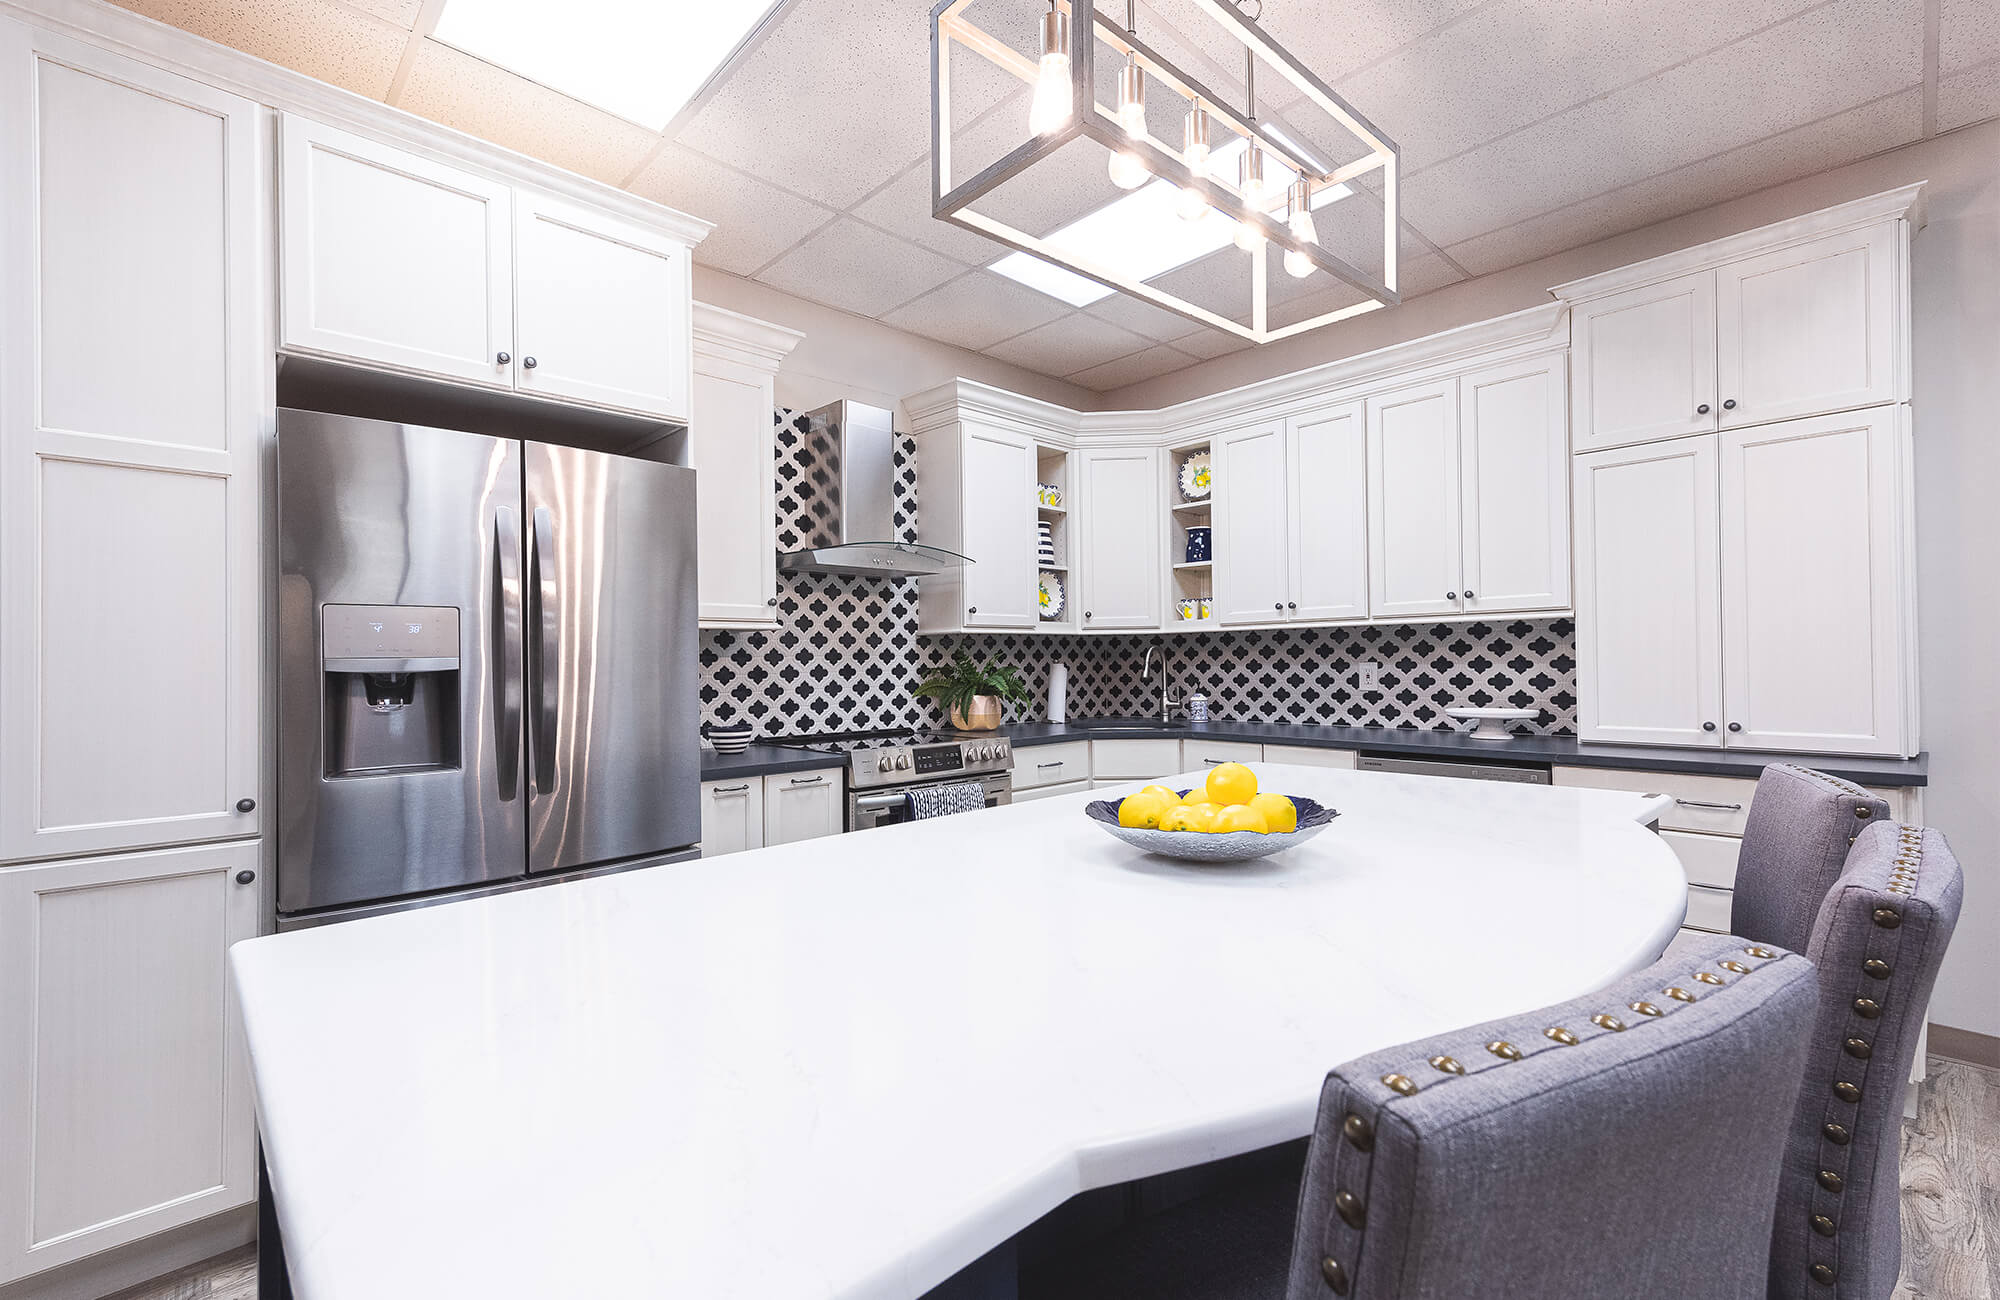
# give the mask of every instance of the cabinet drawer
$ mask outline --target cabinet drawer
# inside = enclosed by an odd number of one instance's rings
[[[1182,770],[1181,743],[1178,739],[1140,739],[1136,740],[1100,740],[1091,742],[1091,775],[1102,780],[1139,779],[1162,777]]]
[[[1262,762],[1266,756],[1262,744],[1233,741],[1191,740],[1182,741],[1181,754],[1181,769],[1188,771],[1198,771],[1230,762],[1243,763]]]
[[[1014,752],[1013,785],[1016,791],[1086,780],[1091,776],[1091,758],[1090,741],[1076,741],[1029,748],[1017,748]]]
[[[1264,762],[1353,770],[1356,766],[1356,753],[1351,750],[1268,744],[1262,747]]]
[[[1688,891],[1688,903],[1684,927],[1723,934],[1729,933],[1733,895],[1730,890],[1691,885]]]
[[[1721,889],[1732,889],[1742,840],[1734,837],[1667,830],[1662,829],[1660,837],[1675,853],[1682,863],[1690,884]]]
[[[1012,801],[1017,804],[1088,791],[1092,788],[1092,783],[1086,780],[1075,780],[1054,785],[1048,785],[1026,789],[1016,788],[1012,795]]]
[[[1661,830],[1695,831],[1715,835],[1742,836],[1756,784],[1754,780],[1675,773],[1557,766],[1553,770],[1554,785],[1666,794],[1675,800],[1673,807],[1660,818]]]

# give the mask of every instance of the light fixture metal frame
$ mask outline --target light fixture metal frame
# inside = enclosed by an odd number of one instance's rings
[[[1063,128],[1031,137],[976,173],[953,186],[951,160],[950,46],[956,42],[1034,88],[1039,74],[1039,63],[974,24],[963,13],[974,0],[938,0],[931,10],[932,203],[934,216],[1177,314],[1262,345],[1398,302],[1399,150],[1381,131],[1226,0],[1191,0],[1260,63],[1276,72],[1351,133],[1367,152],[1330,171],[1234,107],[1098,9],[1098,0],[1054,0],[1054,7],[1070,16],[1071,116]],[[1202,194],[1217,211],[1258,229],[1265,239],[1251,254],[1251,322],[1248,326],[971,209],[972,204],[1074,140],[1086,137],[1113,151],[1137,152],[1155,177]],[[1094,47],[1099,40],[1141,66],[1238,135],[1277,156],[1315,192],[1381,171],[1384,259],[1380,278],[1294,235],[1284,220],[1247,204],[1236,188],[1188,168],[1181,155],[1147,133],[1131,136],[1093,94]],[[1306,256],[1316,267],[1368,296],[1364,301],[1275,329],[1268,328],[1267,263],[1270,245]]]

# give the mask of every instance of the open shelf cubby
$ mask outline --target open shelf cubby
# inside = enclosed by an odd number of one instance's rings
[[[1210,443],[1203,439],[1171,447],[1162,458],[1162,489],[1167,508],[1166,544],[1168,548],[1169,572],[1164,613],[1165,627],[1187,629],[1214,625],[1212,617],[1183,617],[1184,610],[1199,614],[1206,604],[1212,613],[1213,583],[1213,549],[1208,560],[1187,561],[1189,529],[1209,527],[1212,497],[1187,498],[1181,491],[1180,474],[1183,463],[1191,456],[1210,452]]]
[[[1077,596],[1071,574],[1071,539],[1068,506],[1074,485],[1070,452],[1064,448],[1042,445],[1037,448],[1036,524],[1038,536],[1033,539],[1037,552],[1036,571],[1052,573],[1060,577],[1064,591],[1064,603],[1061,615],[1053,619],[1042,618],[1037,625],[1037,631],[1052,633],[1073,632],[1077,626],[1075,607]],[[1039,533],[1047,529],[1054,552],[1054,563],[1042,563]],[[1056,500],[1047,499],[1050,488],[1056,495]]]

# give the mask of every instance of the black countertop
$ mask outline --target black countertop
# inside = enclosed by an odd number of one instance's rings
[[[771,744],[753,744],[740,754],[719,754],[704,744],[700,751],[700,778],[703,782],[753,778],[771,774],[835,768],[845,769],[845,759],[839,755],[812,752]]]
[[[1019,747],[1088,739],[1207,738],[1398,754],[1403,756],[1662,771],[1755,779],[1770,762],[1795,762],[1859,784],[1883,787],[1910,787],[1927,785],[1927,754],[1908,759],[1582,743],[1573,737],[1518,736],[1509,741],[1479,741],[1462,732],[1373,727],[1353,727],[1222,721],[1198,724],[1127,718],[1081,720],[1065,723],[1019,723],[1002,726],[997,733]]]

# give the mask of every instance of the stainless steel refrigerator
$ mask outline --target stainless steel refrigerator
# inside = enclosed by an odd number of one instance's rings
[[[689,856],[700,837],[694,472],[680,467],[536,442],[286,409],[279,413],[277,465],[279,542],[278,905],[281,927],[537,883],[556,875],[637,866]]]

